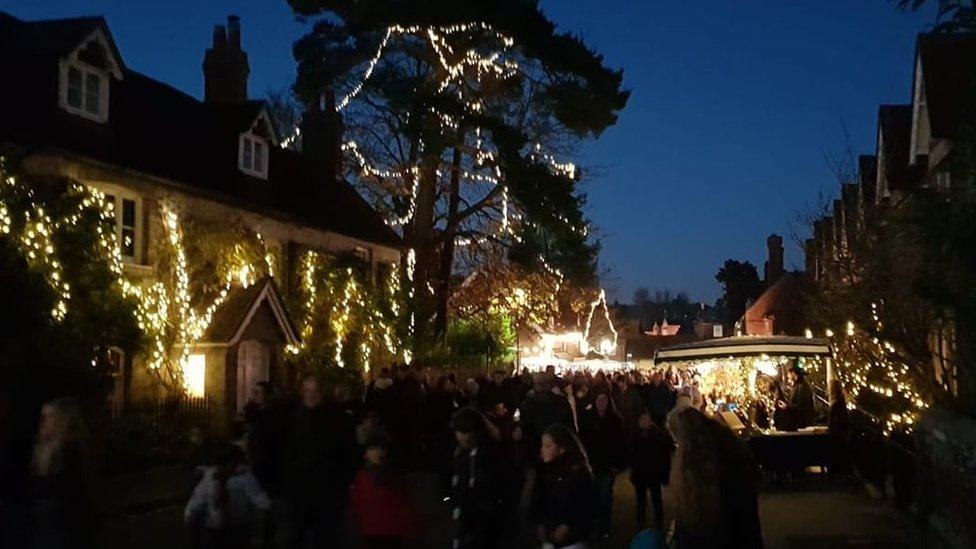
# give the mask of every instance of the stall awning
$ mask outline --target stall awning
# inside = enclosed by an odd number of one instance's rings
[[[691,361],[730,357],[757,356],[830,357],[829,342],[824,339],[787,336],[758,337],[743,336],[741,337],[721,338],[676,345],[660,349],[655,354],[655,364],[683,361]]]

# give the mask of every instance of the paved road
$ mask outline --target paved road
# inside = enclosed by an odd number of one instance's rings
[[[760,495],[760,510],[765,548],[770,549],[832,549],[865,548],[899,549],[913,547],[913,534],[908,520],[892,508],[889,503],[872,500],[854,483],[809,481],[805,483],[767,489]],[[188,540],[181,522],[181,508],[169,507],[139,515],[115,520],[106,525],[106,549],[167,549],[187,546]],[[449,547],[450,529],[446,512],[437,503],[436,492],[427,478],[415,479],[417,506],[429,536],[420,546],[427,547]],[[627,547],[635,529],[633,491],[625,475],[620,475],[615,486],[614,528],[610,539],[595,545],[599,549]]]

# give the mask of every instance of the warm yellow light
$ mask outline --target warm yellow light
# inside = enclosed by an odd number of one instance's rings
[[[183,364],[183,371],[184,385],[188,395],[197,398],[201,398],[205,396],[206,358],[205,354],[189,354]]]

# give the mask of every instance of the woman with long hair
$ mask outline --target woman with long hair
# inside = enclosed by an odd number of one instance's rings
[[[697,409],[688,407],[674,412],[668,416],[668,426],[677,444],[672,463],[669,485],[673,493],[676,524],[676,540],[678,549],[761,548],[762,544],[757,502],[759,471],[747,447],[724,425],[707,417]]]
[[[76,407],[66,399],[48,401],[42,406],[39,426],[32,459],[32,479],[34,530],[37,547],[84,548],[95,546],[95,515],[93,511],[91,484],[91,463],[88,453],[86,430]]]
[[[535,485],[532,501],[532,518],[537,527],[538,540],[542,543],[548,543],[558,548],[584,548],[589,538],[596,497],[592,473],[586,453],[578,439],[569,428],[561,424],[555,424],[546,429],[542,437],[540,456],[542,463],[540,473]]]

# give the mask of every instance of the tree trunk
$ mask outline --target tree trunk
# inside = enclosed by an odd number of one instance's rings
[[[437,182],[436,168],[438,159],[428,157],[423,160],[419,175],[417,195],[413,220],[413,231],[411,245],[415,254],[414,284],[414,320],[413,324],[415,353],[428,349],[431,340],[431,320],[434,315],[433,299],[428,288],[433,270],[435,238],[434,231],[434,208],[437,194],[436,190]]]
[[[453,152],[446,234],[444,235],[440,258],[440,277],[437,295],[437,308],[434,327],[434,335],[437,340],[441,339],[446,332],[448,323],[448,309],[452,288],[452,277],[456,243],[457,227],[452,221],[456,218],[460,207],[461,150],[455,146]]]

